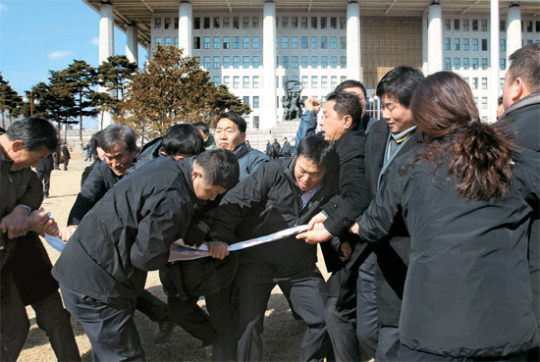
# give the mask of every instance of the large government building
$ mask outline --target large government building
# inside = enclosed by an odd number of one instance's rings
[[[287,95],[284,85],[293,83],[302,88],[301,97],[315,96],[322,98],[344,79],[362,80],[368,90],[370,110],[376,118],[381,107],[373,91],[381,77],[393,67],[404,64],[422,69],[426,75],[441,70],[451,70],[461,75],[472,88],[483,121],[494,121],[497,99],[501,94],[509,55],[523,45],[540,41],[540,1],[467,0],[153,0],[82,0],[100,14],[100,62],[113,55],[115,26],[125,32],[127,37],[126,55],[133,61],[138,61],[137,45],[145,47],[150,55],[157,44],[174,45],[184,49],[184,54],[195,57],[216,84],[224,84],[254,110],[246,119],[251,128],[270,128],[283,121],[283,105]]]

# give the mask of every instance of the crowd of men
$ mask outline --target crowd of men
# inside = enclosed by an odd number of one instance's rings
[[[307,324],[300,349],[300,360],[360,361],[367,355],[378,361],[423,360],[538,360],[540,272],[539,198],[540,106],[540,44],[531,44],[512,53],[503,91],[503,112],[495,125],[480,125],[470,90],[454,73],[442,72],[426,77],[416,67],[396,66],[381,79],[375,91],[381,100],[383,120],[373,120],[366,111],[367,92],[362,82],[347,79],[326,97],[326,101],[308,97],[294,144],[268,143],[265,154],[246,144],[246,121],[233,111],[220,114],[213,135],[205,123],[173,125],[160,137],[137,149],[135,131],[124,125],[112,125],[97,133],[90,142],[94,161],[86,170],[66,227],[57,225],[53,218],[38,207],[48,192],[51,166],[35,168],[39,178],[30,168],[45,162],[58,147],[56,131],[49,121],[34,116],[17,122],[0,134],[1,234],[0,244],[1,280],[1,360],[17,360],[30,328],[24,306],[31,305],[59,360],[81,360],[70,323],[70,315],[79,321],[90,341],[94,360],[145,360],[145,355],[133,316],[137,308],[160,326],[153,343],[166,343],[177,325],[213,349],[212,360],[262,360],[265,310],[272,290],[278,284],[296,317]],[[232,244],[300,225],[308,225],[307,231],[237,252],[228,251]],[[187,261],[168,262],[170,246],[180,238],[189,246],[207,245],[210,257]],[[59,235],[67,244],[53,268],[38,235]],[[157,269],[167,298],[166,303],[144,289],[147,272]],[[326,282],[316,266],[319,243],[330,278]],[[455,104],[447,94],[459,94],[464,104]],[[206,311],[196,303],[204,296]]]

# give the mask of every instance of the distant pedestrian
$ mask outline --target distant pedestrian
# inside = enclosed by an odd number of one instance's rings
[[[281,146],[277,140],[278,139],[274,139],[274,141],[272,145],[272,158],[275,159],[279,158],[281,149]]]
[[[90,140],[86,147],[87,155],[84,161],[92,161],[93,153],[93,149],[91,141]]]
[[[54,168],[54,161],[51,153],[49,155],[37,163],[36,168],[36,173],[39,180],[43,183],[44,187],[44,198],[49,198],[50,179],[51,173]]]
[[[67,171],[67,169],[70,157],[70,153],[68,147],[67,148],[67,143],[66,141],[62,147],[61,151],[64,161],[63,160],[64,167],[64,171]]]
[[[281,149],[281,153],[285,158],[289,158],[291,155],[291,146],[287,138],[288,137],[284,137],[284,141],[283,145]]]
[[[267,140],[266,150],[265,152],[268,157],[272,157],[272,145],[270,141],[271,140]]]

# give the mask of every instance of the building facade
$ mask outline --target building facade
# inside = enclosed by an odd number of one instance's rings
[[[540,4],[536,1],[424,1],[379,1],[261,0],[194,0],[170,1],[148,0],[144,1],[120,0],[99,1],[83,0],[100,13],[100,62],[111,54],[113,24],[125,30],[128,38],[126,55],[137,62],[137,42],[145,47],[150,55],[158,44],[179,46],[184,49],[184,54],[196,57],[200,66],[207,70],[213,83],[227,85],[230,91],[252,106],[253,112],[245,118],[251,128],[270,128],[283,120],[283,103],[286,97],[284,86],[288,81],[297,81],[302,90],[302,97],[314,96],[323,98],[345,79],[361,80],[368,90],[370,110],[377,118],[380,108],[373,90],[382,76],[395,66],[406,64],[422,69],[426,75],[442,70],[451,70],[461,75],[471,87],[483,121],[494,121],[498,96],[502,93],[508,55],[523,45],[540,41]]]

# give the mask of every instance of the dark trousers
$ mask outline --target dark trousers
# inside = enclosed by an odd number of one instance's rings
[[[65,156],[63,164],[64,166],[64,170],[67,171],[68,164],[69,162],[69,158],[66,158]]]
[[[112,304],[107,304],[100,301],[61,286],[61,290],[65,305],[69,312],[80,322],[92,345],[92,356],[94,361],[144,361],[145,357],[135,323],[133,317],[135,301],[128,299],[117,299]]]
[[[1,338],[0,361],[16,361],[28,336],[30,324],[26,312],[25,306],[22,301],[13,279],[3,276],[2,283],[1,304],[0,308],[1,318],[0,322],[1,332]],[[80,361],[80,356],[71,325],[69,313],[63,308],[59,293],[56,291],[42,300],[30,305],[35,311],[37,324],[47,335],[58,361]],[[3,273],[10,273],[4,270]]]
[[[273,288],[277,283],[285,296],[290,300],[295,312],[308,324],[301,346],[301,360],[306,361],[314,359],[323,359],[330,351],[330,342],[326,332],[324,317],[325,308],[323,299],[318,291],[324,282],[319,270],[315,268],[285,277],[276,277],[256,265],[240,266],[237,276],[237,282],[239,294],[239,306],[238,311],[240,338],[238,345],[238,361],[260,361],[262,357],[262,337],[264,317],[270,295]]]
[[[50,184],[51,170],[45,170],[41,171],[36,171],[37,176],[40,181],[44,184],[44,197],[48,197],[49,194]]]
[[[331,340],[334,352],[335,361],[361,361],[361,349],[358,342],[356,331],[356,308],[338,309],[336,307],[337,297],[332,296],[327,299],[326,304],[325,319],[329,336]]]
[[[228,287],[216,293],[205,296],[207,314],[197,303],[199,297],[194,297],[183,299],[173,295],[168,295],[168,302],[170,318],[187,332],[196,338],[200,339],[204,346],[212,344],[213,348],[212,359],[215,361],[225,361],[236,360],[237,329],[232,298],[231,288]]]
[[[170,320],[169,315],[167,304],[157,297],[145,289],[136,299],[136,309],[145,314],[148,318],[154,322],[165,322]]]
[[[356,330],[358,340],[362,348],[370,355],[374,357],[382,358],[381,361],[388,360],[383,356],[376,356],[377,352],[379,337],[379,327],[377,319],[377,305],[375,273],[376,259],[376,254],[371,253],[359,267],[357,281]]]
[[[424,361],[428,362],[447,361],[489,361],[527,361],[527,353],[523,353],[515,354],[507,356],[483,358],[466,358],[446,357],[429,353],[411,349],[403,345],[400,345],[398,355],[397,357],[399,361]]]

